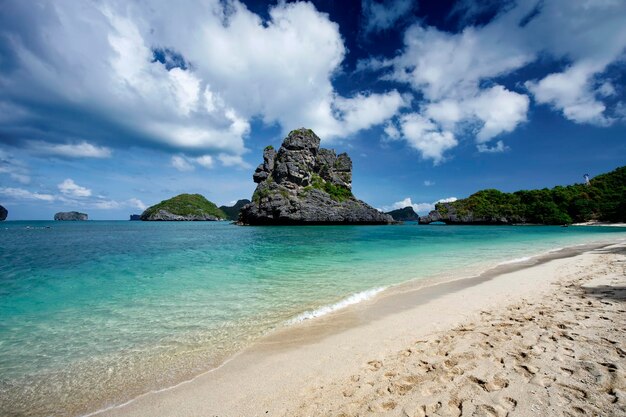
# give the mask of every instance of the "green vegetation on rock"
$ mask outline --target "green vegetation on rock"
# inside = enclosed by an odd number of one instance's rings
[[[238,219],[241,208],[250,203],[250,200],[244,199],[240,199],[232,206],[220,206],[219,209],[223,211],[227,215],[228,219],[236,221]]]
[[[568,186],[558,186],[551,189],[529,190],[524,190],[511,193],[504,193],[494,189],[481,190],[467,198],[450,203],[440,203],[436,205],[436,209],[442,216],[446,216],[451,208],[455,209],[456,215],[460,217],[471,214],[474,219],[482,218],[491,219],[505,218],[527,223],[546,224],[563,224],[575,222],[583,222],[592,220],[618,222],[626,222],[626,167],[621,167],[611,172],[597,176],[590,180],[590,185],[584,184],[576,184]]]
[[[146,209],[142,215],[142,218],[149,217],[157,213],[161,210],[164,210],[175,215],[182,216],[203,216],[210,215],[222,219],[226,219],[229,217],[213,203],[200,194],[181,194],[172,198],[161,202]]]
[[[340,185],[336,185],[324,180],[317,174],[313,174],[311,179],[311,183],[310,187],[321,190],[329,194],[332,199],[339,202],[347,200],[353,197],[351,190],[347,188]]]

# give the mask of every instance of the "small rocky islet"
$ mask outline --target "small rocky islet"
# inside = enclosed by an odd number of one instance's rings
[[[57,221],[87,221],[89,216],[85,213],[83,213],[75,211],[71,211],[69,212],[59,212],[54,215],[54,220]]]
[[[396,221],[418,221],[419,217],[418,215],[411,206],[398,209],[387,212],[387,214],[391,216]]]
[[[240,209],[252,202],[247,199],[241,199],[231,206],[227,206],[223,205],[218,208],[223,211],[226,215],[229,220],[238,221]]]
[[[301,128],[290,132],[277,152],[272,146],[266,147],[263,154],[263,161],[254,172],[253,179],[258,185],[252,197],[252,201],[240,210],[239,223],[245,225],[312,225],[335,224],[389,224],[394,222],[392,217],[379,211],[354,197],[351,190],[352,182],[352,161],[346,153],[336,155],[335,150],[320,148],[320,138],[310,129]]]
[[[3,221],[7,218],[8,214],[8,210],[4,207],[0,205],[0,221]]]
[[[140,217],[142,221],[213,221],[226,220],[228,216],[213,203],[200,194],[180,194],[170,199],[162,201],[148,208],[142,213]]]

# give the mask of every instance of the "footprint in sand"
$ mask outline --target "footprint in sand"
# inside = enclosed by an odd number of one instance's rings
[[[368,366],[369,366],[369,370],[374,371],[378,371],[383,365],[383,363],[379,360],[372,360],[367,362]]]
[[[509,381],[501,376],[498,375],[489,381],[486,381],[482,379],[478,378],[474,376],[469,376],[468,379],[472,382],[477,385],[482,389],[487,392],[492,392],[500,390],[509,386]]]

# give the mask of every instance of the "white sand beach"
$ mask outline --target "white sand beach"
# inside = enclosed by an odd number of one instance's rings
[[[423,288],[404,288],[385,292],[372,300],[273,334],[235,357],[219,368],[173,388],[144,395],[124,405],[96,413],[100,416],[366,416],[375,415],[404,416],[579,416],[587,415],[626,416],[626,244],[620,243],[598,248],[579,247],[555,253],[521,264],[504,265],[481,276],[443,283]]]

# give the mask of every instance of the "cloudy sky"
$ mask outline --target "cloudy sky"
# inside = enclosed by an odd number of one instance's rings
[[[358,197],[381,209],[411,205],[424,212],[437,200],[464,197],[483,187],[510,191],[580,182],[584,173],[595,175],[626,164],[626,4],[623,0],[431,1],[420,0],[283,2],[210,0],[173,2],[165,0],[88,0],[84,1],[2,0],[0,4],[0,203],[9,209],[11,219],[50,219],[57,210],[87,211],[92,219],[124,219],[154,203],[183,192],[198,192],[220,205],[251,196],[255,186],[251,177],[266,144],[279,145],[287,132],[300,126],[314,129],[325,146],[350,153],[354,164],[353,190]]]

